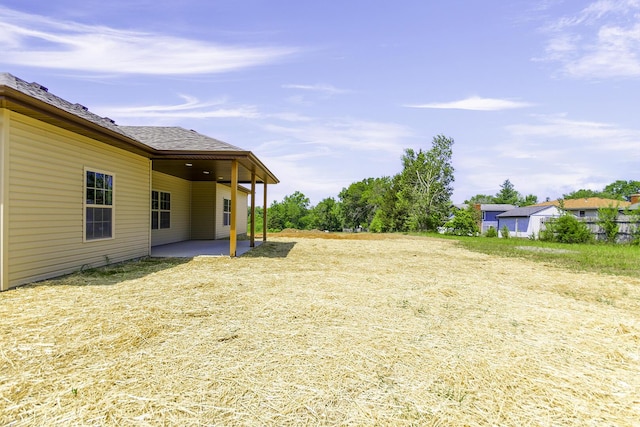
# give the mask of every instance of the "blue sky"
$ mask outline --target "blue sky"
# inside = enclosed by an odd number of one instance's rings
[[[461,202],[476,194],[495,194],[508,178],[520,193],[553,198],[579,188],[599,189],[618,179],[640,180],[640,122],[637,111],[640,80],[640,0],[563,1],[559,0],[411,1],[352,0],[319,2],[284,0],[142,0],[82,1],[0,0],[0,71],[47,86],[51,92],[124,125],[161,125],[186,127],[254,152],[282,182],[269,188],[268,201],[279,200],[297,190],[303,192],[314,204],[363,178],[393,175],[401,170],[400,158],[406,148],[429,149],[433,137],[440,134],[453,138],[455,177],[453,202]]]

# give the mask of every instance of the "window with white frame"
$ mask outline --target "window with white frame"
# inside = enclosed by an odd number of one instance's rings
[[[151,229],[166,229],[170,228],[171,220],[170,221],[171,213],[171,194],[167,192],[153,190],[151,196]]]
[[[224,198],[223,201],[223,225],[225,226],[229,226],[231,222],[231,200]]]
[[[85,240],[95,240],[112,238],[114,229],[114,216],[113,212],[114,200],[114,174],[85,169]]]

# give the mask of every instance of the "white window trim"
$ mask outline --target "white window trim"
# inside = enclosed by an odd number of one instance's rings
[[[227,199],[226,197],[223,197],[222,214],[222,223],[223,227],[230,227],[231,223],[231,217],[232,213],[231,206],[231,198]],[[229,211],[225,211],[225,201],[228,201]],[[227,214],[229,219],[228,224],[225,224],[225,218]]]
[[[171,207],[172,201],[171,192],[156,189],[152,189],[151,197],[151,201],[153,204],[153,192],[158,192],[158,209],[153,209],[151,205],[151,216],[155,210],[158,214],[158,228],[153,228],[153,222],[151,218],[151,230],[154,231],[164,230],[168,230],[172,228],[171,211]],[[161,212],[169,212],[170,218],[170,223],[169,227],[163,228],[160,226],[161,222]],[[161,193],[169,194],[170,200],[170,206],[169,210],[160,208],[162,199]]]
[[[82,180],[83,178],[82,185],[82,229],[83,243],[88,243],[97,242],[115,239],[116,233],[116,183],[117,181],[115,173],[98,168],[89,167],[85,166],[83,169]],[[87,178],[87,172],[100,173],[112,176],[113,180],[112,189],[112,205],[103,205],[87,204],[86,190],[87,190],[86,182]],[[88,207],[105,207],[111,209],[111,222],[112,220],[111,236],[107,237],[92,239],[87,239],[86,228],[87,224],[86,223],[87,216],[86,211]]]

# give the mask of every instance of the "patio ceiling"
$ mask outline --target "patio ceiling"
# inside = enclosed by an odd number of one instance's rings
[[[224,183],[231,183],[231,165],[234,158],[238,161],[238,183],[252,183],[252,171],[254,171],[256,176],[256,183],[276,184],[280,181],[250,153],[236,156],[227,156],[223,159],[210,158],[211,156],[195,156],[183,155],[178,158],[172,158],[160,157],[152,158],[153,162],[153,170],[187,180],[194,181],[214,181]]]

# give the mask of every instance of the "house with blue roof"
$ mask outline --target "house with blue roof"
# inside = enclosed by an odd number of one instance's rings
[[[506,226],[509,231],[510,237],[522,237],[527,238],[532,236],[538,238],[544,222],[550,218],[558,217],[562,215],[562,211],[556,206],[530,206],[515,208],[497,215],[498,224],[496,229],[501,230]]]

